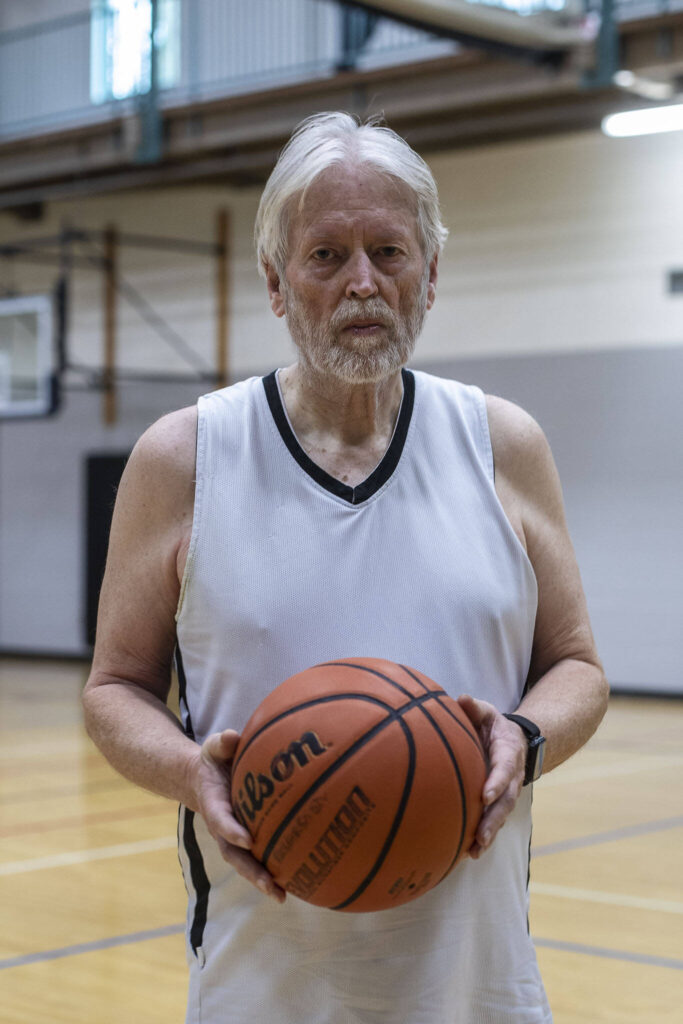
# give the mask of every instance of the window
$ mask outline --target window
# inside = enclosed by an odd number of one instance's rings
[[[151,85],[151,47],[153,0],[91,0],[91,98],[94,103],[102,103],[148,92]],[[180,72],[180,0],[156,0],[157,12],[156,38],[159,88],[168,88],[177,83]]]

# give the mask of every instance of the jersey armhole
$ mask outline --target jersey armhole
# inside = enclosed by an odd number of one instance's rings
[[[197,545],[202,506],[203,491],[205,475],[204,470],[204,465],[206,454],[206,418],[203,397],[199,398],[197,405],[197,428],[195,474],[195,489],[192,527],[190,540],[175,616],[176,623],[178,623],[183,608],[186,592],[191,580],[195,553]]]
[[[495,484],[495,467],[486,402],[486,397],[483,391],[475,385],[471,385],[470,389],[473,396],[478,416],[480,431],[480,453],[482,457],[487,474],[491,482]]]

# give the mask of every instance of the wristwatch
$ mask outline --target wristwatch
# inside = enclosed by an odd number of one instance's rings
[[[542,772],[546,741],[537,725],[521,715],[513,714],[505,714],[504,717],[516,723],[522,730],[527,740],[528,745],[525,765],[524,786],[536,781],[540,776]]]

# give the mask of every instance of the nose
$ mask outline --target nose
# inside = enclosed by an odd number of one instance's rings
[[[347,299],[368,299],[378,294],[378,288],[375,276],[375,268],[366,251],[354,253],[347,262],[347,272],[348,276],[345,293]]]

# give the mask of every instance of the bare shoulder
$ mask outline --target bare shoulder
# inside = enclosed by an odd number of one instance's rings
[[[518,405],[500,397],[486,395],[487,412],[496,477],[496,487],[513,492],[517,500],[528,506],[551,508],[557,513],[561,511],[562,503],[560,482],[551,449],[543,430],[534,418]]]
[[[163,416],[149,427],[141,436],[135,446],[131,458],[145,463],[147,470],[156,468],[164,472],[170,471],[181,476],[189,472],[194,475],[196,448],[197,420],[197,406],[190,406]]]
[[[544,433],[537,421],[526,411],[514,403],[498,396],[486,395],[486,406],[492,445],[501,469],[514,468],[515,463],[522,458],[541,457],[551,451]]]
[[[117,505],[138,499],[143,499],[148,517],[166,516],[172,508],[186,515],[193,503],[196,451],[197,415],[196,408],[188,407],[163,416],[149,427],[138,440],[128,461],[120,484]]]

